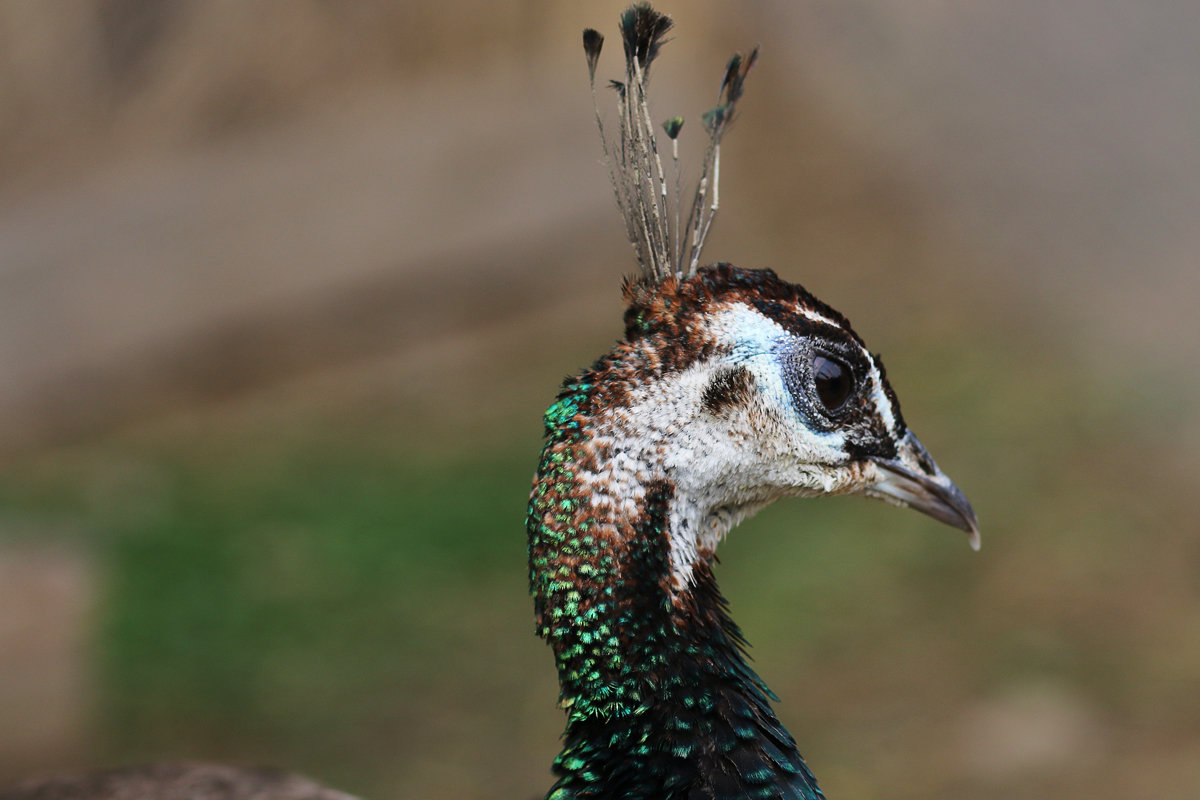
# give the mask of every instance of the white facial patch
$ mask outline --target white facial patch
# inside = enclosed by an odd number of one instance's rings
[[[669,481],[675,491],[668,510],[670,562],[676,588],[690,584],[693,565],[712,552],[729,529],[775,499],[788,495],[818,495],[849,490],[850,472],[835,467],[844,460],[845,435],[839,431],[813,431],[796,409],[780,367],[780,345],[793,336],[781,326],[748,306],[734,305],[716,314],[709,327],[717,341],[729,345],[716,359],[694,364],[685,370],[636,387],[624,406],[611,409],[595,422],[592,444],[605,452],[595,472],[580,473],[595,510],[630,518],[638,515],[648,484],[657,478]],[[716,413],[706,407],[705,395],[716,376],[733,369],[745,369],[751,396]]]

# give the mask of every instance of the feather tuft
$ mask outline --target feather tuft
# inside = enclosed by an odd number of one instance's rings
[[[719,205],[720,141],[733,118],[736,104],[743,93],[745,79],[758,57],[757,47],[745,58],[736,53],[725,66],[718,94],[718,105],[703,115],[702,121],[709,140],[698,183],[690,204],[685,208],[680,190],[678,142],[684,118],[672,116],[662,126],[672,145],[675,191],[671,198],[647,101],[648,72],[674,24],[670,17],[655,11],[648,3],[636,3],[621,15],[619,25],[625,57],[625,79],[608,82],[617,94],[617,130],[610,140],[595,97],[595,71],[604,37],[591,28],[584,31],[584,46],[597,121],[616,199],[645,279],[657,284],[670,276],[683,279],[694,274],[699,264],[700,254]],[[686,209],[688,221],[680,223]]]
[[[648,72],[650,66],[657,56],[667,34],[674,24],[671,18],[654,10],[649,3],[641,2],[633,5],[621,15],[619,27],[622,36],[626,60],[636,60],[643,73]]]
[[[596,68],[604,41],[604,36],[594,29],[588,28],[583,31],[583,45],[589,71],[589,79],[594,82]]]

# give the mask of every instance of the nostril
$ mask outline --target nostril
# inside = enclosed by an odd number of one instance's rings
[[[928,476],[935,476],[937,468],[935,464],[926,452],[922,450],[918,453],[917,460],[918,465]]]

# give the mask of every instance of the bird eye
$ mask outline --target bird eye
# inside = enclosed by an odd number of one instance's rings
[[[827,411],[835,412],[841,409],[848,399],[853,389],[854,381],[852,369],[847,365],[830,357],[815,355],[812,364],[812,374],[818,398]]]

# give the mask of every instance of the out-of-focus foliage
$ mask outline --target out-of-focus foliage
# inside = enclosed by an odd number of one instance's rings
[[[96,638],[99,689],[97,757],[116,760],[191,755],[287,763],[375,796],[476,796],[533,794],[541,786],[559,727],[551,660],[531,634],[521,520],[535,450],[537,406],[508,422],[525,436],[498,435],[480,449],[457,444],[440,453],[370,436],[370,430],[404,431],[404,420],[386,414],[347,425],[263,426],[245,440],[223,435],[219,415],[188,434],[111,441],[44,462],[36,474],[9,481],[11,513],[79,519],[108,578]],[[1096,404],[1081,418],[1065,400],[1077,389],[1054,360],[976,340],[952,343],[907,338],[891,367],[912,423],[973,497],[985,526],[984,551],[974,555],[959,536],[915,514],[860,500],[789,501],[735,531],[723,548],[720,575],[763,674],[783,699],[780,707],[829,789],[864,797],[920,797],[966,787],[972,796],[1000,796],[1017,785],[1068,796],[1135,779],[1140,758],[1175,764],[1158,785],[1187,778],[1189,743],[1200,710],[1184,701],[1200,649],[1190,647],[1188,606],[1195,593],[1178,561],[1193,548],[1171,485],[1123,470],[1128,444],[1117,404]],[[1115,747],[1130,764],[1081,771]],[[937,377],[947,363],[956,364],[956,379]],[[1146,500],[1143,506],[1122,502],[1129,492]],[[1146,726],[1164,733],[1147,743]]]

